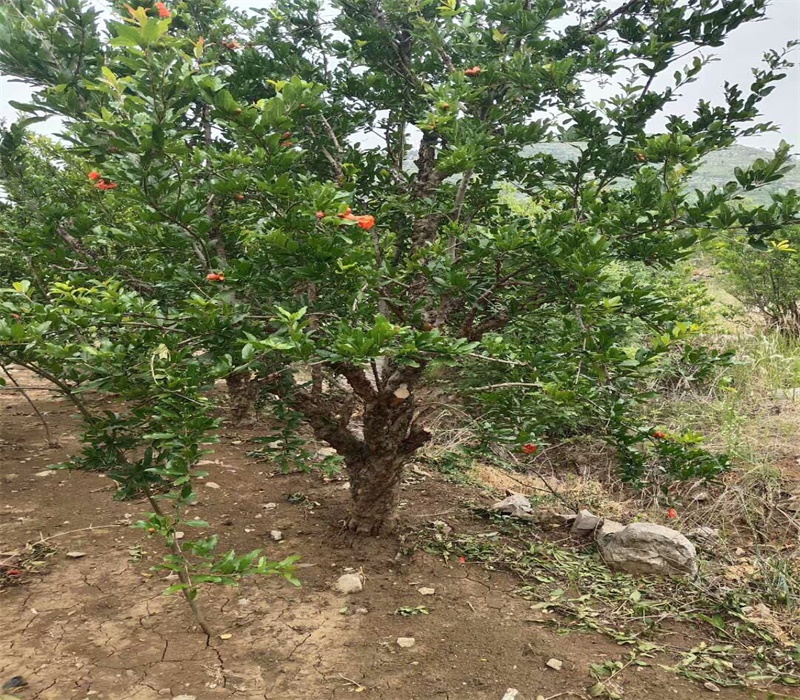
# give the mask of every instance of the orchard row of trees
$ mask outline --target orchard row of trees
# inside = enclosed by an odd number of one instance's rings
[[[720,46],[738,26],[764,17],[767,0],[430,0],[281,0],[245,15],[216,0],[115,3],[109,22],[83,0],[11,0],[0,7],[0,70],[34,88],[30,104],[15,104],[24,117],[3,130],[1,148],[0,268],[7,283],[0,296],[0,363],[21,365],[49,380],[72,400],[85,421],[84,448],[71,464],[106,471],[120,484],[120,495],[149,494],[156,510],[148,526],[172,535],[193,495],[190,478],[219,421],[207,389],[224,377],[239,418],[259,395],[304,422],[343,457],[354,497],[350,528],[375,535],[393,529],[402,468],[431,438],[420,393],[433,372],[485,407],[487,437],[517,445],[593,429],[617,446],[624,476],[635,481],[654,457],[668,469],[709,476],[724,468],[724,458],[707,455],[690,442],[660,440],[636,417],[642,382],[664,354],[697,331],[690,306],[665,291],[658,273],[684,261],[699,243],[732,233],[767,246],[799,215],[797,194],[774,195],[769,206],[748,206],[742,194],[780,178],[788,164],[788,145],[707,192],[685,192],[685,183],[706,154],[771,127],[759,122],[759,105],[791,66],[782,50],[769,51],[749,86],[726,85],[722,103],[700,102],[692,115],[670,115],[661,134],[647,130],[707,63],[702,50]],[[558,162],[540,147],[549,140],[573,142],[576,158]],[[32,133],[31,123],[58,118],[63,131],[56,141]],[[614,97],[592,104],[584,89],[592,81],[610,81]],[[87,391],[114,394],[117,409],[101,412],[85,399]],[[155,496],[170,486],[177,515],[166,515]],[[208,575],[222,577],[259,566],[253,558]]]

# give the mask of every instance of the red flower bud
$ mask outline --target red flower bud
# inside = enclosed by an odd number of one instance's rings
[[[656,431],[651,434],[653,438],[662,440],[667,438],[667,434],[661,431]]]
[[[218,273],[212,273],[207,273],[206,280],[214,282],[224,282],[225,278],[224,274]]]
[[[319,219],[321,219],[325,217],[326,215],[324,211],[317,211],[316,213],[316,217]]]
[[[667,512],[668,518],[673,519],[677,517],[677,511],[673,508],[669,508]]]
[[[538,445],[528,443],[528,444],[523,445],[522,450],[523,454],[535,454],[538,450]]]
[[[101,176],[99,172],[94,170],[88,173],[88,179],[92,181],[96,181],[96,180],[100,179]]]

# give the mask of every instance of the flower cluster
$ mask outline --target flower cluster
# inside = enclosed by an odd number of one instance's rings
[[[371,215],[354,215],[351,209],[347,208],[345,212],[339,215],[340,218],[351,221],[355,221],[363,230],[370,230],[376,223],[375,217]],[[316,214],[317,219],[323,219],[327,214],[323,211],[317,211]]]
[[[91,171],[88,175],[88,180],[95,182],[95,188],[103,191],[110,190],[117,188],[117,183],[103,179],[98,171]]]
[[[340,217],[346,220],[356,221],[361,228],[365,230],[370,230],[375,224],[375,218],[371,215],[354,215],[349,207],[345,213],[340,215]]]

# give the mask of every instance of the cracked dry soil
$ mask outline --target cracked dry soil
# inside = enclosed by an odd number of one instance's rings
[[[36,475],[78,448],[77,423],[67,402],[37,391],[36,398],[63,447],[47,450],[42,430],[23,397],[0,394],[0,552],[9,552],[32,540],[91,526],[112,526],[59,536],[48,542],[57,549],[42,573],[24,572],[19,583],[0,591],[0,682],[21,674],[29,684],[17,694],[28,700],[155,700],[166,697],[281,699],[338,699],[357,695],[378,700],[501,700],[507,688],[518,688],[522,698],[586,698],[589,664],[622,657],[625,650],[599,635],[563,635],[529,622],[529,603],[511,594],[519,582],[502,573],[488,572],[475,565],[450,565],[423,552],[405,556],[398,538],[354,539],[340,530],[348,499],[341,483],[326,483],[316,475],[269,476],[266,467],[245,456],[255,431],[225,432],[206,468],[219,490],[199,486],[200,502],[195,509],[221,537],[220,547],[247,551],[261,547],[272,557],[301,554],[301,589],[273,579],[246,580],[239,588],[206,588],[200,599],[217,633],[232,637],[207,639],[194,626],[187,607],[181,598],[163,596],[164,576],[148,571],[162,556],[158,543],[120,522],[137,519],[147,508],[144,502],[114,502],[112,482],[95,473],[57,471],[45,476]],[[478,490],[423,477],[405,485],[404,527],[411,532],[438,518],[446,520],[457,531],[481,529],[462,502],[487,500]],[[628,671],[622,680],[627,700],[688,699],[706,691],[655,666]],[[345,567],[362,568],[367,580],[362,593],[344,597],[330,588]],[[407,618],[393,614],[399,607],[425,605],[432,613]],[[319,506],[291,505],[286,497],[300,491]],[[399,636],[414,636],[415,647],[400,650],[395,641]],[[715,697],[743,699],[749,694],[725,689]],[[544,665],[553,656],[564,662],[558,673]],[[435,587],[435,596],[420,596],[418,587]],[[268,533],[281,529],[284,541],[274,543]],[[82,558],[66,558],[66,551],[84,551]],[[36,379],[18,371],[25,385]]]

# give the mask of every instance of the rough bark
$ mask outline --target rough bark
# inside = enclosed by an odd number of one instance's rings
[[[270,388],[283,396],[294,408],[302,413],[318,439],[326,441],[343,457],[350,481],[353,508],[348,527],[358,533],[374,535],[390,533],[397,523],[397,507],[403,468],[417,449],[430,440],[430,434],[423,427],[415,406],[414,388],[423,373],[423,367],[402,367],[388,360],[377,375],[374,386],[363,368],[351,363],[334,363],[327,368],[345,378],[353,391],[326,393],[295,389],[290,391],[276,384]],[[357,402],[363,405],[363,436],[350,426]]]
[[[256,418],[256,403],[259,392],[259,383],[251,374],[239,372],[231,374],[226,377],[228,392],[231,420],[234,425],[243,425],[255,422]]]
[[[368,457],[367,461],[357,459],[346,460],[347,470],[350,480],[353,503],[352,513],[348,521],[348,528],[355,533],[375,536],[390,533],[395,529],[397,522],[397,506],[399,501],[400,487],[405,460],[389,455],[376,455]]]

